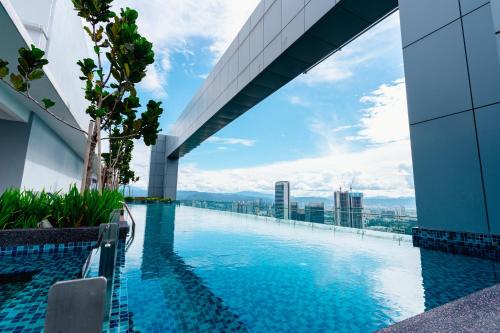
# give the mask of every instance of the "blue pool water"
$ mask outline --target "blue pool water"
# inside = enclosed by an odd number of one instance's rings
[[[161,204],[131,206],[137,224],[134,241],[126,252],[123,242],[119,248],[110,319],[105,324],[105,332],[370,332],[500,282],[500,268],[498,263],[415,248],[410,243],[372,237],[309,226],[278,223],[270,219]],[[0,273],[18,270],[21,266],[36,273],[30,281],[0,285],[0,332],[38,331],[42,327],[47,290],[54,281],[75,278],[87,253],[71,251],[63,254],[26,255],[21,259],[0,255]]]
[[[163,205],[133,206],[133,212],[138,224],[134,243],[126,254],[122,274],[122,281],[126,281],[128,323],[130,328],[143,332],[210,332],[214,331],[287,332],[368,332],[373,331],[494,284],[500,282],[500,267],[494,262],[413,248],[411,244],[348,233],[273,222],[260,218],[185,207]]]

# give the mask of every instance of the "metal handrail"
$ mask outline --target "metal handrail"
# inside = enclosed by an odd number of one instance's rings
[[[132,229],[131,234],[126,244],[125,251],[128,251],[129,248],[133,242],[135,235],[135,230],[136,224],[134,219],[128,206],[125,202],[121,202],[123,206],[126,210],[131,220],[132,224]]]
[[[81,278],[85,278],[88,273],[90,267],[92,255],[94,250],[98,249],[101,245],[104,233],[100,233],[98,237],[98,239],[96,243],[92,248],[89,254],[85,260],[84,264],[81,271]],[[127,204],[125,202],[121,202],[121,203],[126,210],[128,214],[130,217],[132,224],[132,228],[131,235],[128,241],[127,241],[125,250],[127,251],[134,239],[135,235],[135,228],[136,224],[134,219]],[[106,226],[106,229],[109,229],[109,222]]]
[[[86,278],[86,276],[90,267],[91,260],[92,256],[94,250],[98,249],[101,245],[104,233],[99,233],[97,242],[96,243],[92,248],[90,252],[85,261],[81,271],[81,278]],[[109,223],[106,227],[106,229],[109,229]]]

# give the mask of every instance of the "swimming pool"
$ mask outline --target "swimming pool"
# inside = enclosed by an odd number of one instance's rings
[[[415,248],[410,243],[372,237],[366,235],[307,226],[279,223],[272,219],[164,204],[131,205],[137,224],[134,241],[126,252],[122,242],[119,247],[110,318],[103,327],[108,332],[370,332],[500,282],[500,266],[495,262]],[[51,283],[76,277],[88,250],[74,252],[34,254],[15,259],[0,255],[0,271],[15,271],[20,265],[34,271],[31,280],[0,285],[0,331],[37,332],[43,325],[46,295]],[[24,298],[32,296],[34,301],[22,303]]]
[[[195,208],[156,204],[131,206],[138,225],[134,242],[126,254],[120,279],[127,286],[120,298],[126,301],[128,318],[121,316],[120,325],[127,318],[128,328],[143,332],[210,332],[214,331],[287,332],[367,332],[376,330],[499,282],[499,263],[415,248],[409,243],[377,238],[342,232],[281,223],[257,217],[226,213]]]

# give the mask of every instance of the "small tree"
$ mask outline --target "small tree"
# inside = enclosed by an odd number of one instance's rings
[[[92,41],[97,63],[91,57],[78,61],[82,75],[80,79],[86,82],[85,97],[90,103],[86,111],[95,122],[92,133],[89,133],[90,145],[86,168],[87,172],[84,181],[84,188],[90,188],[92,161],[97,145],[100,149],[100,134],[102,130],[108,133],[110,142],[110,152],[104,155],[106,185],[115,188],[120,184],[125,184],[136,178],[129,166],[133,144],[132,139],[143,139],[147,146],[155,144],[159,130],[159,118],[162,113],[161,102],[148,101],[146,111],[137,119],[137,110],[141,105],[136,90],[136,84],[140,83],[146,74],[146,68],[154,62],[153,46],[148,40],[139,34],[136,22],[139,13],[129,8],[121,9],[119,16],[111,10],[112,0],[72,0],[75,9],[87,24],[84,28]]]
[[[105,169],[103,183],[108,185],[111,188],[116,188],[120,185],[127,185],[131,182],[135,182],[139,180],[139,177],[136,177],[134,171],[130,169],[130,164],[132,157],[132,152],[134,145],[132,139],[125,139],[121,140],[111,140],[109,153],[102,154],[103,160],[105,164],[104,171]],[[119,131],[115,129],[114,134],[119,136]]]
[[[138,180],[130,166],[134,144],[133,139],[142,139],[147,146],[155,144],[159,130],[159,119],[163,111],[160,102],[150,100],[144,112],[137,119],[137,113],[141,105],[135,87],[146,76],[146,67],[154,62],[154,54],[151,43],[139,34],[136,22],[139,13],[129,8],[121,9],[119,16],[111,10],[112,0],[72,0],[76,11],[89,24],[83,28],[91,38],[97,62],[90,58],[86,58],[77,62],[83,75],[79,77],[86,83],[85,98],[91,103],[85,112],[96,122],[91,123],[87,132],[61,118],[49,110],[56,104],[46,97],[39,101],[32,96],[30,90],[32,82],[45,76],[42,67],[49,63],[44,57],[44,52],[34,46],[19,49],[18,73],[11,73],[8,82],[6,78],[10,72],[7,61],[0,59],[0,81],[25,97],[59,121],[76,130],[88,135],[88,153],[85,159],[85,175],[82,180],[82,191],[90,188],[93,157],[97,146],[99,158],[98,169],[100,188],[105,184],[111,188],[116,188],[120,185],[125,185]],[[110,135],[104,139],[110,140],[109,153],[101,154],[101,130],[106,132]],[[102,162],[104,162],[104,173],[101,177]]]

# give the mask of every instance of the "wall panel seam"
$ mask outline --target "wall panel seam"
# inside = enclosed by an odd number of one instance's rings
[[[468,56],[467,47],[463,22],[462,10],[460,0],[459,2],[459,8],[461,16],[460,19],[462,35],[465,55],[467,73],[472,107],[472,111],[475,137],[476,141],[476,145],[478,156],[480,171],[481,181],[485,211],[488,233],[491,233],[491,229],[490,227],[488,206],[487,199],[484,176],[483,166],[479,141],[477,125],[476,114],[474,107],[474,99],[472,91],[472,87],[470,75],[469,60]]]

